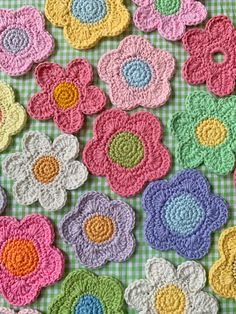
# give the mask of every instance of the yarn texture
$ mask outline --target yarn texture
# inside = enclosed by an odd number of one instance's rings
[[[29,6],[25,6],[17,10],[1,9],[0,12],[1,27],[0,34],[0,70],[11,76],[20,76],[28,72],[32,67],[34,63],[39,63],[47,59],[54,51],[54,39],[45,29],[45,22],[44,17],[38,9]]]
[[[220,97],[232,94],[235,88],[235,78],[236,58],[235,29],[231,20],[225,16],[217,16],[209,20],[204,30],[200,29],[194,29],[187,32],[183,38],[183,47],[186,49],[190,56],[183,66],[183,77],[189,84],[198,85],[206,83],[207,87],[211,92]],[[219,61],[216,59],[217,53],[222,56],[223,60]]]
[[[134,15],[134,23],[137,28],[145,32],[151,32],[157,30],[161,36],[168,40],[174,41],[179,40],[182,38],[186,30],[186,26],[195,25],[202,23],[206,19],[207,15],[207,11],[205,7],[201,2],[193,0],[132,0],[138,7],[138,8]]]
[[[122,0],[46,0],[45,9],[45,13],[50,22],[56,26],[64,28],[64,36],[65,38],[73,48],[80,49],[88,49],[93,47],[104,37],[110,37],[117,36],[126,30],[130,22],[130,15]]]
[[[17,202],[22,205],[30,205],[39,200],[40,205],[46,210],[54,210],[61,209],[66,204],[67,196],[66,190],[74,190],[81,186],[87,179],[88,172],[85,166],[80,162],[75,160],[79,153],[79,144],[77,138],[71,135],[60,135],[52,143],[48,137],[44,134],[39,132],[27,132],[23,138],[22,145],[23,149],[22,153],[15,153],[8,156],[4,161],[2,167],[4,174],[15,180],[13,187],[13,193]]]
[[[118,48],[117,49],[107,53],[101,58],[98,64],[98,73],[101,79],[105,81],[109,87],[109,95],[113,104],[117,107],[124,110],[129,110],[141,106],[148,108],[154,108],[164,105],[170,97],[171,93],[170,79],[173,77],[175,69],[175,60],[169,52],[156,48],[155,48],[145,39],[140,36],[131,35],[122,40]]]
[[[22,310],[18,312],[14,312],[16,311],[3,307],[0,307],[0,314],[41,314],[40,312],[36,310],[26,309]]]
[[[169,171],[171,167],[171,155],[165,146],[161,143],[162,133],[162,127],[160,122],[153,114],[146,112],[139,112],[130,116],[121,110],[116,109],[112,109],[101,114],[96,120],[94,124],[94,138],[87,143],[83,152],[83,160],[91,174],[98,176],[106,176],[109,184],[114,192],[124,197],[128,197],[139,193],[147,182],[155,180],[165,176]]]
[[[5,192],[3,188],[0,186],[0,214],[4,212],[2,211],[4,211],[7,204],[7,197]]]
[[[27,109],[30,116],[37,120],[47,120],[52,118],[59,129],[68,134],[76,133],[82,128],[84,120],[84,115],[92,115],[102,110],[106,104],[106,97],[103,91],[96,86],[92,85],[93,77],[93,72],[91,64],[90,65],[86,59],[78,58],[69,63],[65,69],[54,63],[43,63],[36,67],[35,74],[35,78],[37,82],[42,89],[42,91],[31,97]]]
[[[11,304],[17,306],[24,306],[31,303],[36,300],[42,288],[53,284],[61,278],[64,270],[64,258],[62,254],[57,248],[53,246],[54,238],[54,232],[53,227],[47,217],[40,215],[33,214],[26,217],[20,221],[12,217],[0,217],[0,279],[0,294]],[[34,314],[38,313],[27,311],[19,314]]]
[[[91,268],[96,268],[105,265],[108,261],[121,262],[126,260],[133,254],[135,247],[135,240],[132,232],[135,225],[135,214],[132,208],[124,202],[116,200],[111,200],[104,194],[96,192],[89,192],[82,195],[76,208],[72,211],[65,215],[60,224],[60,232],[63,239],[69,244],[71,244],[80,263],[85,266]]]
[[[153,313],[158,314],[171,313],[175,314],[192,313],[203,313],[218,314],[218,307],[217,300],[212,296],[202,290],[206,283],[206,274],[204,269],[200,264],[193,261],[188,261],[183,263],[176,268],[171,263],[164,259],[155,257],[149,260],[148,260],[145,266],[146,279],[136,281],[130,284],[125,291],[125,300],[130,307],[136,309],[139,314],[148,314]]]

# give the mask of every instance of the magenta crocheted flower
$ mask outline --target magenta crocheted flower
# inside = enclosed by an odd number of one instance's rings
[[[190,54],[190,58],[185,63],[183,67],[183,77],[189,84],[196,85],[202,84],[206,82],[208,88],[211,92],[220,97],[232,94],[235,88],[236,70],[236,53],[235,30],[233,24],[229,18],[225,16],[217,16],[209,20],[206,26],[205,30],[199,29],[194,29],[187,32],[183,38],[183,44],[185,48]],[[217,59],[219,54],[221,55],[221,60]]]
[[[29,71],[34,63],[38,63],[45,60],[53,53],[54,47],[54,42],[53,38],[45,29],[45,21],[43,16],[40,11],[33,7],[27,6],[17,10],[1,9],[0,12],[0,70],[12,76],[19,76],[24,74]]]
[[[171,93],[171,88],[169,80],[172,78],[175,70],[175,60],[170,53],[153,47],[147,40],[139,36],[132,35],[127,37],[120,43],[119,48],[104,55],[100,60],[98,66],[98,73],[101,79],[105,81],[109,86],[109,93],[112,103],[119,108],[125,110],[129,110],[141,106],[148,108],[153,108],[161,106],[165,104],[169,98]]]
[[[207,11],[203,4],[198,1],[192,0],[131,0],[139,6],[134,16],[134,22],[137,28],[141,30],[146,32],[150,32],[156,30],[160,33],[160,35],[168,40],[176,41],[181,39],[185,32],[186,26],[195,25],[199,24],[205,20],[207,16]]]
[[[31,98],[28,105],[28,112],[31,117],[37,120],[47,120],[52,118],[60,130],[66,133],[77,133],[81,128],[84,121],[84,115],[92,115],[102,110],[106,104],[106,97],[103,91],[96,86],[92,85],[93,75],[92,67],[85,59],[77,58],[68,64],[65,70],[60,65],[53,63],[45,63],[38,65],[35,71],[35,77],[37,82],[42,89],[42,92],[38,93]]]
[[[167,148],[161,143],[162,131],[161,123],[153,114],[146,112],[140,112],[136,113],[131,116],[121,110],[116,109],[112,109],[101,114],[96,120],[94,126],[94,138],[87,143],[83,153],[83,159],[89,170],[93,175],[100,176],[106,176],[111,187],[114,192],[122,196],[127,197],[134,195],[141,191],[146,183],[160,178],[166,175],[169,171],[171,167],[171,157]]]
[[[27,216],[20,221],[12,217],[0,217],[0,292],[9,303],[18,306],[24,306],[34,301],[38,296],[42,288],[52,284],[59,280],[63,273],[64,269],[64,258],[62,254],[57,248],[53,246],[54,238],[54,234],[53,227],[49,220],[44,216],[35,214]]]

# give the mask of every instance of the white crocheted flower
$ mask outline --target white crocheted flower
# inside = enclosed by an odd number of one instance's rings
[[[36,310],[26,309],[24,309],[18,312],[14,312],[16,311],[3,307],[0,307],[0,314],[40,314],[40,312]]]
[[[15,180],[13,187],[13,194],[19,204],[28,205],[32,204],[38,200],[42,207],[47,210],[55,210],[60,209],[65,205],[67,198],[66,190],[72,190],[76,189],[86,181],[88,173],[86,167],[80,162],[75,160],[79,152],[79,144],[77,138],[71,135],[63,134],[56,138],[53,143],[50,140],[46,135],[39,132],[28,132],[23,139],[23,152],[12,154],[4,160],[3,167],[3,172],[8,176]]]
[[[198,263],[191,261],[186,262],[177,267],[177,269],[169,262],[161,258],[151,258],[146,265],[146,279],[133,282],[128,287],[125,292],[125,298],[127,303],[131,308],[135,308],[140,314],[159,314],[163,313],[188,314],[207,313],[216,314],[218,311],[218,305],[216,299],[205,292],[201,291],[204,288],[206,280],[206,276],[205,271],[202,266]]]

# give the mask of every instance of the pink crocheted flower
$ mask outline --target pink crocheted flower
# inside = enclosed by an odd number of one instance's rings
[[[181,39],[185,32],[186,26],[195,25],[199,24],[204,21],[207,16],[207,11],[203,4],[198,1],[192,0],[131,0],[139,6],[134,16],[134,22],[137,28],[141,29],[142,31],[149,32],[156,30],[160,33],[160,35],[168,40],[176,41]]]
[[[54,47],[54,39],[45,29],[45,21],[41,12],[33,7],[27,6],[17,10],[0,9],[0,70],[12,76],[19,76],[24,74],[30,70],[33,64],[41,62],[49,57],[53,53]]]
[[[152,114],[147,112],[140,112],[136,113],[131,116],[121,110],[113,109],[105,112],[98,117],[94,125],[94,138],[87,143],[83,153],[83,160],[92,174],[98,176],[106,176],[111,187],[114,192],[122,196],[128,197],[137,194],[144,187],[145,183],[158,179],[166,175],[171,167],[171,157],[169,152],[165,146],[161,143],[162,129],[160,121]]]
[[[148,108],[154,108],[164,105],[169,98],[171,93],[171,87],[169,81],[174,74],[175,66],[175,60],[170,53],[153,47],[147,40],[139,36],[132,35],[127,37],[120,43],[119,48],[104,55],[100,60],[98,66],[98,73],[101,79],[105,81],[109,86],[109,95],[113,104],[119,108],[125,110],[129,110],[141,106]]]
[[[35,71],[35,77],[39,85],[42,89],[42,92],[38,93],[31,98],[27,109],[30,116],[37,120],[47,120],[52,118],[56,124],[63,132],[72,134],[78,132],[82,127],[84,120],[84,115],[92,115],[102,110],[106,104],[106,97],[103,91],[92,84],[93,74],[92,66],[84,59],[78,58],[68,64],[65,70],[60,65],[53,63],[45,63],[38,65]]]
[[[0,292],[6,299],[9,303],[18,306],[24,306],[34,301],[39,294],[41,289],[58,281],[63,273],[64,269],[64,258],[62,254],[57,248],[53,246],[54,236],[53,226],[45,216],[35,214],[27,216],[20,221],[12,217],[0,217]]]

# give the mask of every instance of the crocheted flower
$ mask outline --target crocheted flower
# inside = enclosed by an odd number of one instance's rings
[[[192,0],[131,0],[139,6],[139,7],[134,16],[134,22],[137,28],[141,30],[146,32],[150,32],[156,30],[160,33],[160,35],[168,40],[176,41],[181,39],[184,34],[186,29],[186,25],[196,25],[202,23],[206,19],[207,15],[207,11],[203,4],[198,1]]]
[[[56,26],[64,28],[64,36],[71,46],[77,49],[88,49],[93,47],[104,37],[110,37],[117,36],[123,32],[128,27],[130,20],[130,16],[128,11],[123,3],[123,0],[46,0],[45,9],[45,13],[50,22]]]
[[[225,175],[229,173],[233,170],[235,163],[236,137],[236,127],[235,123],[236,111],[236,97],[234,96],[222,99],[217,99],[206,92],[198,91],[190,94],[186,100],[186,111],[174,114],[170,122],[170,126],[171,130],[178,140],[179,144],[176,154],[177,160],[186,168],[194,168],[199,166],[204,163],[208,170],[219,175]]]
[[[13,187],[13,193],[16,200],[19,204],[26,205],[32,204],[38,200],[41,206],[47,210],[54,210],[61,209],[65,205],[67,198],[66,190],[72,190],[76,189],[86,181],[87,177],[87,169],[83,164],[75,160],[79,152],[79,144],[77,138],[71,135],[60,135],[52,143],[48,137],[44,134],[39,132],[29,132],[24,136],[22,144],[23,148],[23,153],[16,153],[12,154],[5,159],[3,163],[3,172],[8,176],[15,180]]]
[[[60,279],[64,270],[64,258],[62,254],[57,248],[53,246],[54,236],[53,226],[45,216],[33,214],[26,217],[20,221],[12,217],[0,217],[0,294],[11,304],[18,306],[24,306],[36,300],[42,288],[53,284]]]
[[[146,275],[146,279],[133,282],[128,287],[125,292],[125,300],[130,307],[136,309],[137,313],[144,314],[156,314],[171,313],[175,314],[192,313],[205,313],[218,314],[218,305],[216,299],[208,293],[201,291],[204,287],[206,283],[206,274],[204,268],[198,263],[191,261],[184,262],[176,268],[171,263],[164,259],[160,258],[153,258],[149,260],[145,266]]]
[[[3,212],[7,204],[7,197],[5,192],[4,190],[0,185],[0,214]]]
[[[228,206],[224,199],[211,193],[208,181],[196,170],[184,170],[179,172],[169,181],[164,181],[154,182],[149,185],[144,192],[142,201],[143,207],[147,214],[147,218],[145,224],[145,237],[152,248],[160,250],[167,250],[174,249],[180,255],[188,259],[199,259],[206,255],[210,249],[211,239],[211,233],[220,228],[226,223],[228,216]]]
[[[45,29],[45,21],[41,12],[34,7],[26,6],[17,10],[1,9],[0,14],[1,27],[0,30],[0,70],[12,76],[19,76],[24,74],[30,70],[34,63],[39,63],[46,59],[53,53],[54,47],[54,39]]]
[[[19,104],[15,102],[15,98],[13,89],[9,85],[5,83],[0,81],[0,152],[4,151],[10,144],[12,136],[18,133],[22,130],[25,125],[27,118],[26,113],[23,107]]]
[[[64,240],[73,246],[76,255],[80,263],[88,267],[94,268],[103,266],[108,261],[122,262],[128,259],[133,254],[135,247],[135,240],[132,233],[135,223],[135,215],[133,210],[129,205],[124,202],[115,200],[110,201],[108,197],[101,193],[95,192],[90,192],[83,195],[79,200],[78,206],[64,217],[60,225],[60,232]]]
[[[84,121],[84,115],[89,115],[97,113],[105,107],[106,103],[106,97],[103,91],[96,86],[92,85],[93,75],[92,67],[85,59],[77,58],[68,64],[65,70],[56,63],[46,63],[38,65],[35,71],[35,78],[37,82],[42,89],[42,92],[38,93],[31,98],[28,105],[28,112],[31,117],[37,120],[47,120],[52,118],[60,130],[66,133],[77,133],[81,128]]]
[[[25,309],[18,312],[15,312],[15,311],[4,307],[0,307],[0,314],[39,314],[41,313],[36,310],[26,309]]]
[[[105,276],[98,276],[86,270],[77,270],[69,274],[64,281],[62,288],[62,292],[50,305],[48,314],[61,314],[59,313],[67,314],[76,313],[80,314],[85,313],[108,314],[125,314],[122,310],[123,300],[123,289],[121,283],[117,280],[111,277]]]
[[[171,92],[171,87],[169,81],[173,75],[175,70],[175,60],[170,53],[153,47],[147,40],[139,36],[131,36],[127,37],[120,43],[119,48],[104,55],[100,60],[98,66],[98,73],[101,79],[105,81],[109,86],[109,92],[112,103],[116,106],[124,110],[129,110],[141,106],[149,108],[154,108],[165,104],[165,102],[169,99]]]
[[[235,38],[235,29],[230,19],[225,16],[217,16],[209,20],[206,26],[205,30],[195,29],[188,31],[183,38],[183,42],[184,48],[190,53],[190,58],[184,63],[183,70],[183,78],[190,84],[195,85],[199,85],[206,82],[208,88],[211,92],[220,97],[232,94],[235,88],[236,49]],[[220,61],[218,57],[219,53],[222,56]]]
[[[166,175],[171,167],[171,157],[169,152],[165,146],[161,143],[162,129],[160,121],[153,115],[147,112],[140,112],[136,113],[131,116],[121,110],[116,110],[112,109],[102,113],[96,120],[94,126],[94,138],[88,142],[83,152],[83,159],[89,170],[93,175],[100,176],[106,176],[111,187],[114,192],[122,196],[128,197],[136,194],[142,189],[146,182],[152,181],[160,178]]]

